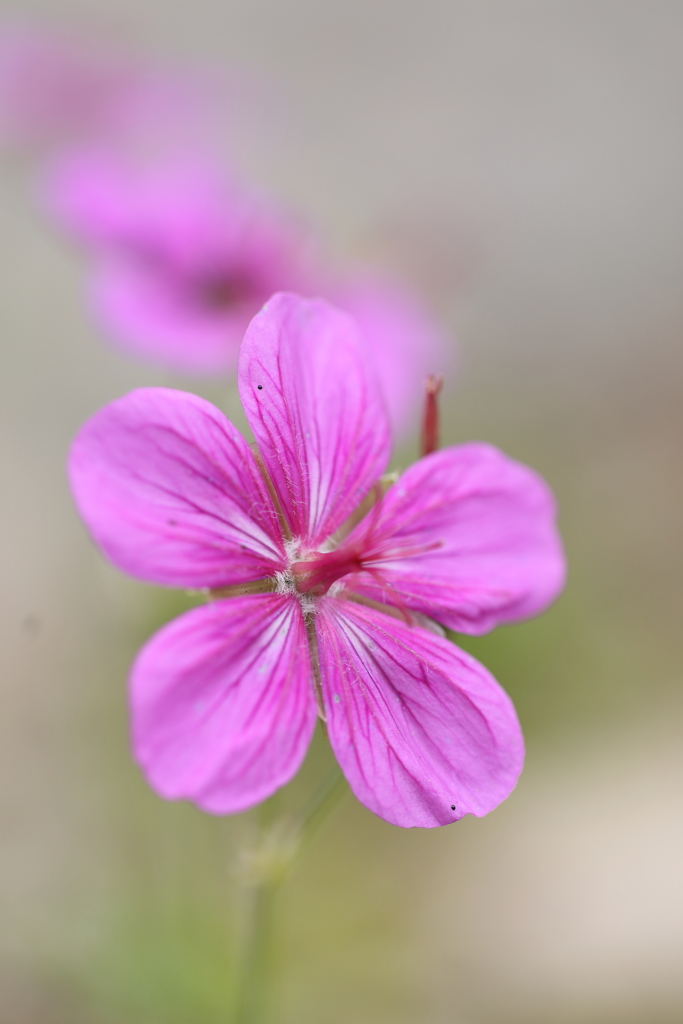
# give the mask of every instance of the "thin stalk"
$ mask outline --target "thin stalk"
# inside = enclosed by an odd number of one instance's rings
[[[281,877],[262,882],[251,891],[251,921],[246,941],[234,1020],[235,1024],[258,1024],[265,1019],[269,1006],[272,972],[274,907],[276,894],[282,880]]]
[[[302,811],[293,821],[272,820],[269,808],[262,820],[260,837],[251,859],[253,866],[249,920],[238,986],[233,1024],[262,1024],[268,1017],[272,984],[274,922],[278,892],[298,854],[305,847],[347,790],[346,780],[337,765],[323,781]]]
[[[334,768],[330,773],[313,796],[302,813],[299,825],[299,841],[297,849],[297,853],[306,846],[314,834],[337,805],[348,789],[346,779],[336,764]]]

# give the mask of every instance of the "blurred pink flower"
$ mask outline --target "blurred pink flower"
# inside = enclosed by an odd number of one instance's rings
[[[275,291],[290,290],[309,295],[324,294],[355,317],[367,342],[366,353],[379,376],[394,427],[403,432],[416,414],[425,374],[445,371],[451,346],[411,290],[377,274],[335,275],[322,268],[320,258],[314,260],[312,238],[272,203],[230,180],[213,160],[168,158],[144,163],[104,148],[87,147],[65,153],[52,164],[44,184],[45,204],[60,224],[89,247],[94,259],[90,289],[94,313],[108,336],[131,351],[183,372],[207,374],[235,371],[240,343],[250,319]]]
[[[185,142],[202,137],[208,140],[215,133],[225,112],[227,81],[203,69],[168,67],[111,42],[102,32],[15,20],[0,25],[0,139],[6,145],[49,147],[95,139],[153,148],[154,144],[182,136]]]
[[[421,459],[382,495],[381,478],[389,459],[389,425],[352,319],[325,303],[281,294],[273,297],[249,326],[240,355],[238,384],[256,446],[251,447],[217,409],[196,396],[165,389],[139,389],[99,411],[80,431],[70,455],[70,477],[78,509],[106,556],[126,572],[157,584],[206,589],[214,599],[169,624],[147,642],[132,668],[131,691],[135,755],[155,790],[168,799],[189,799],[212,814],[237,812],[267,797],[296,773],[307,749],[317,714],[325,718],[331,745],[355,795],[375,813],[396,825],[430,827],[490,811],[511,792],[523,764],[523,743],[514,707],[484,667],[439,634],[436,621],[471,634],[542,611],[562,587],[564,567],[552,496],[539,476],[483,443],[448,448]]]
[[[25,144],[49,144],[90,131],[111,119],[111,111],[122,91],[127,89],[133,69],[128,63],[110,49],[99,44],[88,46],[75,34],[28,23],[3,24],[0,34],[0,136],[5,142]]]
[[[252,317],[273,293],[284,288],[306,291],[313,280],[304,232],[263,198],[229,183],[211,162],[199,159],[139,163],[106,150],[89,148],[64,154],[53,164],[45,185],[47,206],[63,226],[91,248],[94,260],[90,289],[94,313],[108,336],[128,350],[180,371],[208,374],[234,371],[242,337]]]

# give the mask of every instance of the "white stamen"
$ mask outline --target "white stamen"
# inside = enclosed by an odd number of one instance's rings
[[[280,595],[295,595],[297,594],[293,575],[289,569],[275,573],[276,593]]]
[[[289,540],[285,539],[284,542],[284,546],[287,557],[290,564],[300,560],[301,556],[301,544],[299,538],[294,538]]]
[[[316,598],[308,594],[298,595],[300,600],[302,611],[304,615],[311,615],[316,613],[318,602]]]

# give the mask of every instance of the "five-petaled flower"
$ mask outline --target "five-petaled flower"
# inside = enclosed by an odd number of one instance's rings
[[[241,349],[239,388],[256,445],[251,447],[217,409],[196,396],[166,389],[140,389],[108,405],[83,426],[71,449],[70,474],[78,508],[103,552],[121,569],[148,581],[187,588],[205,588],[214,599],[165,626],[143,647],[131,671],[134,753],[155,790],[168,799],[186,798],[212,813],[238,812],[265,798],[295,774],[306,752],[318,714],[325,719],[330,743],[355,795],[376,814],[397,825],[429,827],[488,812],[511,792],[523,764],[523,740],[512,702],[483,666],[441,635],[437,624],[470,634],[538,613],[555,597],[563,582],[564,563],[551,493],[538,475],[484,443],[466,444],[435,452],[417,462],[383,492],[390,436],[381,396],[366,368],[353,321],[324,302],[279,293],[251,323]]]

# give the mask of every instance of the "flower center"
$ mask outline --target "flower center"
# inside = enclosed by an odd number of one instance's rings
[[[162,278],[182,295],[206,312],[220,314],[239,306],[250,305],[258,306],[267,296],[269,289],[263,285],[256,273],[247,266],[221,266],[219,261],[213,266],[191,268],[180,263],[160,243],[132,239],[123,249],[137,260],[143,267]]]
[[[305,560],[294,562],[289,569],[294,581],[296,591],[301,595],[321,596],[328,592],[329,588],[335,581],[348,574],[361,571],[363,567],[361,555],[357,549],[342,547],[329,552],[316,552],[310,557]]]
[[[193,284],[197,300],[203,306],[215,312],[222,312],[242,304],[255,301],[257,294],[255,283],[244,270],[226,271],[215,270],[198,276]]]

